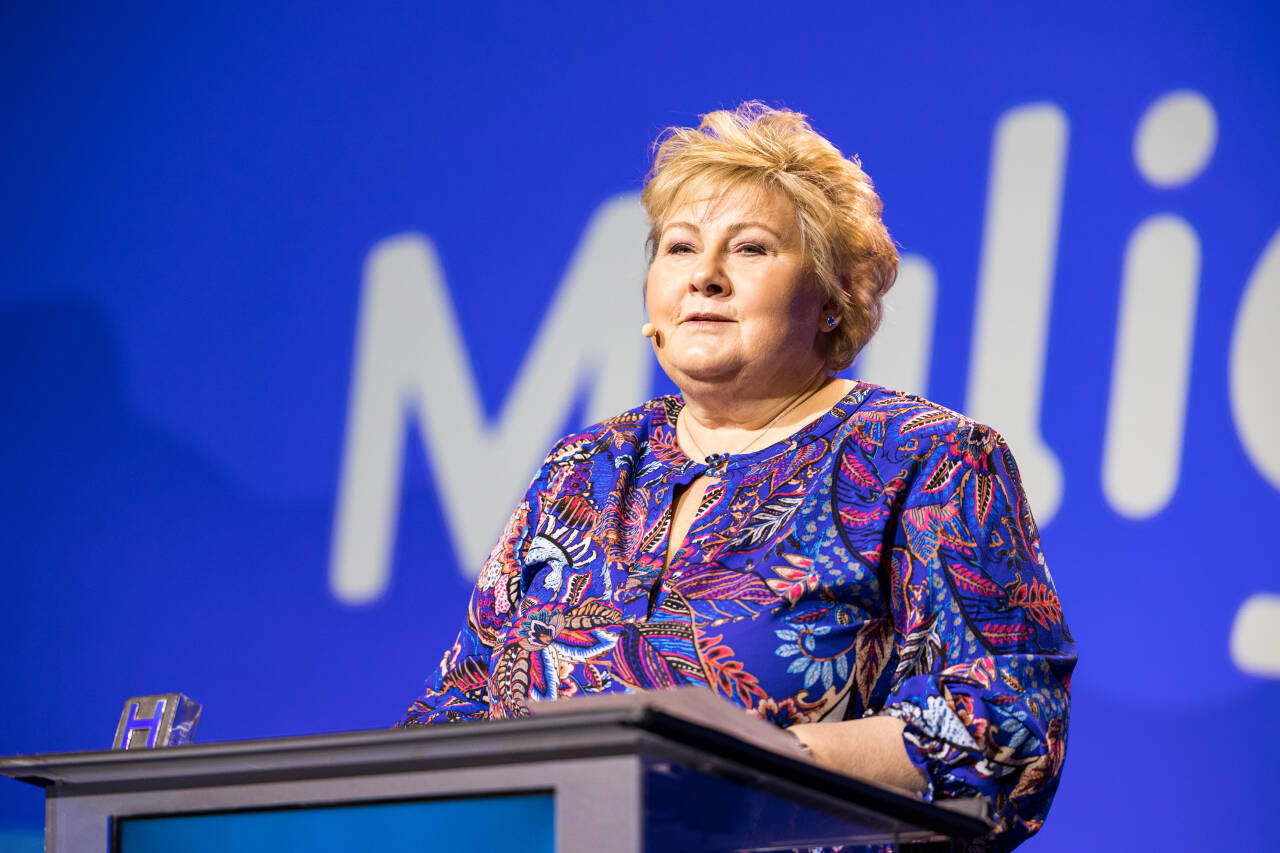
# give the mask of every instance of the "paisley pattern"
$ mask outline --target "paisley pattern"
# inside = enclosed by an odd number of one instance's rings
[[[480,574],[463,631],[401,723],[407,725],[528,715],[532,703],[577,695],[702,685],[779,726],[888,713],[905,721],[906,752],[929,778],[934,799],[982,795],[990,800],[999,829],[979,846],[1006,850],[1040,827],[1056,789],[1065,753],[1069,681],[1076,654],[1009,448],[996,432],[925,400],[860,383],[832,410],[782,443],[729,459],[708,491],[683,545],[664,569],[673,491],[708,471],[681,452],[674,434],[681,398],[664,396],[561,440],[551,451]]]

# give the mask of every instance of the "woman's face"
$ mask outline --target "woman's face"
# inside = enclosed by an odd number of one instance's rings
[[[646,282],[646,301],[650,320],[658,330],[656,354],[664,370],[682,390],[704,383],[728,383],[756,395],[782,395],[812,379],[824,362],[818,344],[824,298],[807,271],[793,205],[781,195],[740,188],[721,193],[713,187],[707,192],[696,192],[671,211],[661,232]]]

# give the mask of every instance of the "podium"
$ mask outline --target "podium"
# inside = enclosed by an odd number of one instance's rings
[[[486,849],[493,838],[513,849],[575,853],[665,851],[764,851],[816,846],[897,843],[906,851],[987,834],[991,825],[975,810],[923,803],[908,794],[822,769],[791,747],[789,736],[700,690],[701,697],[678,692],[556,702],[557,709],[525,719],[132,750],[19,756],[0,759],[0,773],[46,788],[46,853],[151,853],[156,850],[213,851],[295,850]]]

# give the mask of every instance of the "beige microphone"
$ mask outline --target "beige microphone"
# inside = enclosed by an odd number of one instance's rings
[[[656,338],[658,334],[658,331],[655,325],[651,323],[643,323],[641,330],[641,334],[647,338]]]

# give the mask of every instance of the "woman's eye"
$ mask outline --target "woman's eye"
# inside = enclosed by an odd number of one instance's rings
[[[669,254],[685,254],[692,251],[692,247],[686,243],[673,243],[668,247],[667,252]]]
[[[739,251],[750,255],[765,254],[766,250],[761,245],[752,243],[747,243],[739,245]]]

